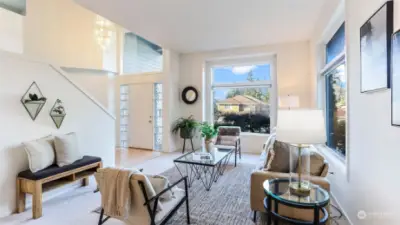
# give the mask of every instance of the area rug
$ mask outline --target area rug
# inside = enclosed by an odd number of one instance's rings
[[[210,191],[206,191],[200,179],[195,181],[189,191],[190,216],[192,225],[264,225],[266,220],[266,215],[258,212],[259,217],[256,224],[252,221],[252,214],[250,206],[250,177],[255,165],[242,163],[235,167],[228,165],[224,175],[220,177],[217,183],[214,183]],[[167,225],[186,225],[186,207],[184,203],[180,208],[176,214],[171,218]],[[331,224],[336,225],[348,224],[346,220],[342,216],[341,211],[335,207],[331,207],[332,213]],[[181,176],[177,169],[174,167],[161,174],[168,177],[171,183],[180,179]],[[93,212],[100,213],[100,208],[96,208]],[[287,225],[288,223],[279,222],[280,225]],[[183,184],[178,187],[184,188]]]
[[[189,197],[191,224],[204,225],[254,225],[251,216],[252,215],[250,205],[250,176],[255,167],[254,165],[240,164],[236,167],[228,166],[223,176],[220,177],[217,183],[214,183],[210,191],[206,191],[200,180],[195,181],[189,191]],[[181,206],[177,213],[170,220],[167,224],[170,225],[175,225],[186,224],[186,210],[185,206]],[[161,174],[169,178],[172,183],[182,177],[176,168],[173,168]],[[180,187],[183,188],[182,184]]]

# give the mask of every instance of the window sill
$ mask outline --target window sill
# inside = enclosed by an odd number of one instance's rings
[[[346,163],[346,158],[338,153],[334,150],[325,145],[314,145],[315,149],[317,149],[325,158],[329,163],[340,169],[343,174],[347,174]]]
[[[265,137],[269,137],[270,135],[271,134],[261,133],[256,133],[246,132],[242,132],[241,131],[240,136],[254,136]]]

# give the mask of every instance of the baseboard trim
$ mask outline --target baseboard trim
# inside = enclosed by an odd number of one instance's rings
[[[338,205],[339,209],[340,209],[344,216],[346,218],[350,225],[354,225],[350,219],[348,215],[338,200],[334,195],[332,192],[330,194],[333,199]]]

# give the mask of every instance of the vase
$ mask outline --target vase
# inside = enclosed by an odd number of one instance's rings
[[[210,153],[214,146],[212,139],[206,139],[205,142],[205,148],[206,152]]]

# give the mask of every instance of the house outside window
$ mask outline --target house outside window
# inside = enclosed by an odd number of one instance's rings
[[[241,126],[242,132],[268,134],[270,131],[270,108],[271,68],[269,64],[259,64],[257,65],[216,67],[212,68],[212,81],[213,121],[216,126]]]
[[[327,141],[326,145],[335,152],[344,158],[346,155],[346,140],[347,106],[347,79],[346,74],[345,51],[345,36],[344,23],[333,36],[326,46],[326,65],[322,73],[325,88],[325,103],[326,123]]]

